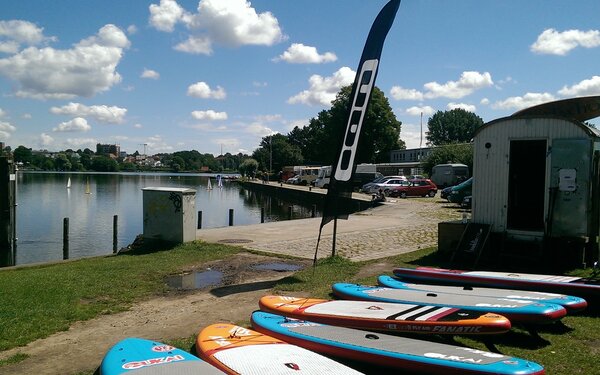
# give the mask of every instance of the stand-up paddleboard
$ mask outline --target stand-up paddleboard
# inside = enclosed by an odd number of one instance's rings
[[[484,271],[472,271],[454,270],[425,267],[418,267],[417,269],[403,268],[397,268],[392,271],[396,276],[404,280],[428,283],[443,283],[447,284],[519,289],[555,293],[559,293],[581,297],[586,299],[588,303],[592,300],[600,301],[600,282],[578,277],[555,275],[516,273]]]
[[[397,289],[385,287],[360,285],[347,283],[337,283],[332,285],[333,294],[340,298],[353,300],[387,302],[394,303],[428,305],[442,307],[448,307],[500,314],[506,317],[513,323],[543,324],[553,322],[565,316],[567,310],[560,305],[543,303],[514,299],[507,299],[491,297],[461,295],[415,290]]]
[[[376,302],[331,300],[277,296],[264,296],[258,301],[261,310],[298,319],[314,321],[320,323],[361,329],[436,334],[487,334],[502,333],[511,329],[511,323],[507,318],[498,314],[447,307],[443,307],[424,304],[407,304]]]
[[[543,367],[536,363],[517,358],[475,349],[360,330],[292,319],[269,313],[258,311],[252,314],[252,325],[255,330],[305,348],[324,354],[375,364],[379,366],[391,367],[415,373],[436,374],[461,374],[545,374]]]
[[[105,356],[99,368],[99,375],[106,375],[130,374],[141,375],[160,375],[171,374],[175,375],[208,374],[224,374],[220,370],[191,354],[175,347],[157,342],[138,338],[128,338],[119,342],[110,349]]]
[[[497,298],[527,300],[560,305],[564,307],[569,314],[583,310],[587,307],[587,302],[583,298],[561,294],[520,290],[503,289],[479,287],[463,286],[465,287],[425,284],[405,283],[393,277],[381,274],[378,278],[379,285],[386,287],[405,290],[414,290],[427,291],[436,293],[457,294],[461,295],[493,297]]]
[[[323,373],[345,375],[358,375],[362,373],[326,357],[298,346],[293,345],[276,338],[268,336],[253,330],[226,323],[220,323],[211,325],[201,330],[197,338],[196,347],[199,354],[203,359],[229,374],[275,375],[296,374],[305,374],[322,375]]]

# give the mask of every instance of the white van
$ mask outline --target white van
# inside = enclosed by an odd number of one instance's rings
[[[353,183],[354,187],[361,187],[364,183],[369,182],[381,176],[381,174],[376,171],[376,164],[357,164],[353,179]],[[315,182],[315,187],[327,189],[329,185],[330,181],[330,177],[332,168],[331,166],[324,166],[320,168],[318,176]]]
[[[318,176],[319,172],[319,170],[323,167],[304,167],[299,170],[297,175],[298,177],[298,184],[303,185],[313,185]]]
[[[455,185],[468,179],[469,175],[469,169],[467,165],[461,164],[438,164],[432,168],[432,173],[430,178],[438,187],[442,188]]]

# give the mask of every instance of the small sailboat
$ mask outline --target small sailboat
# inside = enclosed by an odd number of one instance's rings
[[[71,185],[71,179],[69,176],[66,187],[68,189],[70,189]]]
[[[207,190],[212,190],[212,188],[213,190],[211,181],[210,177],[208,179]]]
[[[222,189],[223,188],[222,177],[221,175],[217,175],[218,187]]]
[[[85,194],[91,194],[91,192],[89,179],[88,177],[86,184]]]

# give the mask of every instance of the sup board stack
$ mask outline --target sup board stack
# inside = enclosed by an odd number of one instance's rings
[[[566,315],[566,309],[560,305],[517,299],[490,297],[475,295],[467,295],[411,289],[399,289],[376,286],[368,286],[346,283],[337,283],[332,286],[333,292],[339,298],[355,300],[425,305],[441,308],[452,308],[464,310],[478,311],[484,313],[493,313],[505,316],[513,323],[534,324],[542,324],[554,322]]]
[[[365,362],[415,373],[436,374],[523,374],[544,374],[544,368],[536,363],[517,358],[475,349],[365,331],[343,327],[332,326],[308,321],[292,319],[269,313],[259,311],[252,313],[252,325],[254,329],[265,334],[323,354]]]
[[[205,374],[209,375],[218,374],[223,374],[223,372],[193,355],[187,352],[172,346],[153,341],[137,338],[126,338],[113,346],[106,354],[98,370],[100,375],[116,375],[134,373],[137,375],[163,375],[167,374],[178,375]]]
[[[511,323],[506,317],[493,313],[419,303],[409,304],[382,302],[330,300],[279,296],[262,296],[259,302],[260,310],[297,319],[306,320],[327,324],[361,329],[438,334],[491,334],[507,332],[511,327]]]
[[[569,276],[518,273],[483,271],[468,271],[423,267],[419,267],[415,269],[405,268],[397,268],[392,271],[399,278],[413,282],[468,286],[489,287],[507,289],[514,289],[562,294],[580,297],[586,299],[590,304],[593,300],[596,305],[600,300],[600,281],[577,277]]]
[[[303,348],[253,330],[225,323],[211,325],[201,330],[197,338],[196,347],[203,359],[229,374],[239,374],[266,375],[305,374],[320,375],[324,373],[335,375],[358,375],[362,373],[324,356]]]
[[[437,293],[452,294],[471,296],[480,296],[500,298],[504,299],[534,301],[542,303],[548,303],[560,305],[566,309],[568,314],[575,313],[584,310],[587,306],[587,301],[583,298],[561,294],[521,290],[517,290],[493,288],[465,286],[465,287],[441,285],[407,283],[390,276],[384,275],[378,276],[378,284],[385,287],[406,290],[417,290]]]

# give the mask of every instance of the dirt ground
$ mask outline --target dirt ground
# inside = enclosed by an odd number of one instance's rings
[[[57,333],[47,338],[38,340],[24,347],[14,349],[0,353],[0,359],[5,359],[17,353],[23,353],[29,356],[26,360],[13,365],[0,367],[0,372],[5,375],[14,374],[75,374],[92,371],[98,366],[107,350],[121,339],[128,337],[138,337],[160,341],[189,337],[197,334],[200,329],[207,325],[219,322],[232,322],[238,324],[247,324],[251,313],[258,308],[258,299],[269,292],[276,281],[294,273],[270,270],[258,271],[252,267],[259,264],[282,263],[300,265],[306,268],[312,264],[309,260],[293,261],[251,254],[243,252],[226,261],[217,261],[204,264],[195,270],[200,271],[208,269],[222,271],[223,277],[220,284],[200,289],[189,290],[175,289],[165,294],[132,306],[128,311],[112,315],[106,315],[87,321],[74,323],[68,331]],[[363,277],[377,274],[392,268],[392,264],[378,263],[360,272]]]

